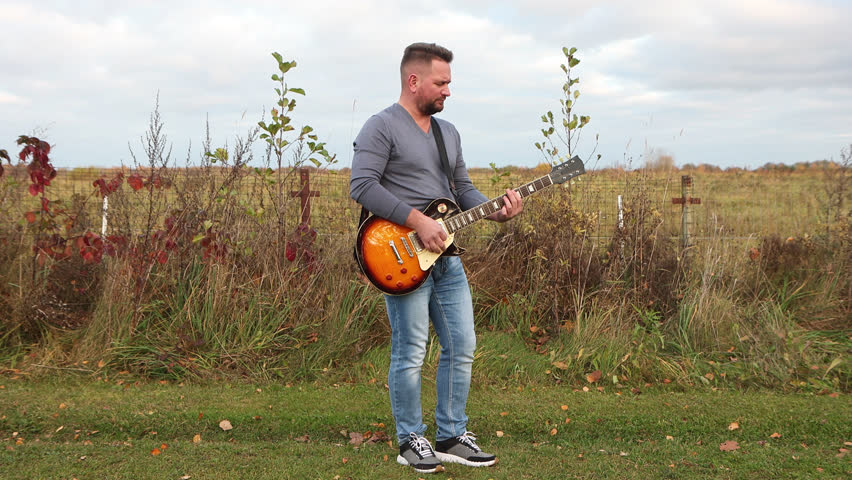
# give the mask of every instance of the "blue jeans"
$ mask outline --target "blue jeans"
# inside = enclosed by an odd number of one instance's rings
[[[411,432],[424,436],[427,428],[422,419],[421,396],[421,369],[426,353],[430,318],[442,347],[436,377],[437,401],[435,416],[437,426],[436,441],[445,440],[465,433],[468,419],[465,412],[470,384],[471,370],[476,342],[471,294],[461,260],[454,256],[439,258],[429,277],[419,289],[407,295],[385,297],[392,334],[391,359],[388,377],[391,406],[396,425],[396,431],[400,444],[408,441]]]

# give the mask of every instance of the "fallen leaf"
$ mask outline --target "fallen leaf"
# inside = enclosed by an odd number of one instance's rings
[[[571,422],[571,419],[570,418],[566,418],[564,423],[566,423],[566,424]]]
[[[740,428],[738,422],[733,422],[729,424],[728,429],[730,431],[736,430]]]
[[[298,442],[305,443],[309,442],[310,440],[308,435],[303,435],[305,436],[302,436],[294,438],[294,440]]]
[[[552,436],[557,434],[558,432],[559,431],[555,428],[554,428],[550,431],[550,435],[552,435]]]
[[[192,478],[190,475],[185,475],[181,477],[180,476],[180,480],[188,480]]]
[[[739,449],[740,448],[737,442],[735,441],[729,441],[731,440],[721,443],[720,446],[720,450],[723,451],[734,451]]]
[[[202,439],[199,433],[193,436],[192,443],[197,444],[201,443]]]
[[[152,457],[153,456],[157,456],[161,454],[161,452],[158,448],[154,448],[151,452]]]
[[[776,432],[772,434],[771,433],[770,438],[780,438],[782,435],[779,433]]]
[[[64,403],[60,403],[59,407],[57,408],[62,409],[66,409],[67,407],[68,406]]]
[[[566,411],[569,407],[566,405],[561,405],[561,410]]]
[[[562,370],[566,370],[570,367],[565,362],[559,361],[555,361],[557,362],[553,362],[552,365]]]
[[[496,431],[496,435],[497,437],[501,437],[501,439],[504,435],[504,433],[505,432],[497,430],[499,431]]]
[[[350,432],[349,435],[349,439],[350,437],[349,443],[355,446],[355,447],[359,447],[364,441],[364,435],[358,432]]]
[[[665,436],[666,440],[673,440],[673,436],[669,435],[667,435]]]
[[[600,380],[602,376],[602,372],[600,370],[596,370],[586,375],[586,378],[589,383],[594,383]]]
[[[510,412],[502,411],[504,412],[500,412],[500,416],[503,416],[504,417],[508,415],[509,413]]]
[[[219,427],[224,431],[228,431],[233,429],[233,427],[231,423],[227,420],[223,420],[219,423]]]
[[[345,464],[348,462],[348,458],[344,457],[342,459],[342,463]]]

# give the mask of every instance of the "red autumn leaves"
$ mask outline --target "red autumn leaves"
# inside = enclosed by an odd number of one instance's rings
[[[49,186],[51,181],[56,177],[57,172],[50,162],[49,155],[51,147],[48,143],[35,137],[20,136],[17,141],[17,145],[24,145],[19,155],[19,159],[24,162],[31,158],[31,162],[26,166],[32,183],[29,188],[29,193],[34,196],[44,192],[44,187]],[[4,152],[4,158],[8,159],[8,155]]]

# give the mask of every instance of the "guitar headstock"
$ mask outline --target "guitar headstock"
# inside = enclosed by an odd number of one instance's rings
[[[564,163],[554,166],[551,171],[550,176],[554,184],[562,184],[570,179],[585,173],[584,165],[582,161],[578,156],[575,156]]]

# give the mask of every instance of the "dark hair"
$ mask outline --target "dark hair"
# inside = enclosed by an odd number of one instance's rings
[[[453,58],[453,53],[447,49],[434,43],[427,43],[419,42],[409,45],[405,50],[400,65],[400,72],[404,75],[404,67],[410,63],[417,62],[430,63],[434,58],[438,58],[450,64]]]

